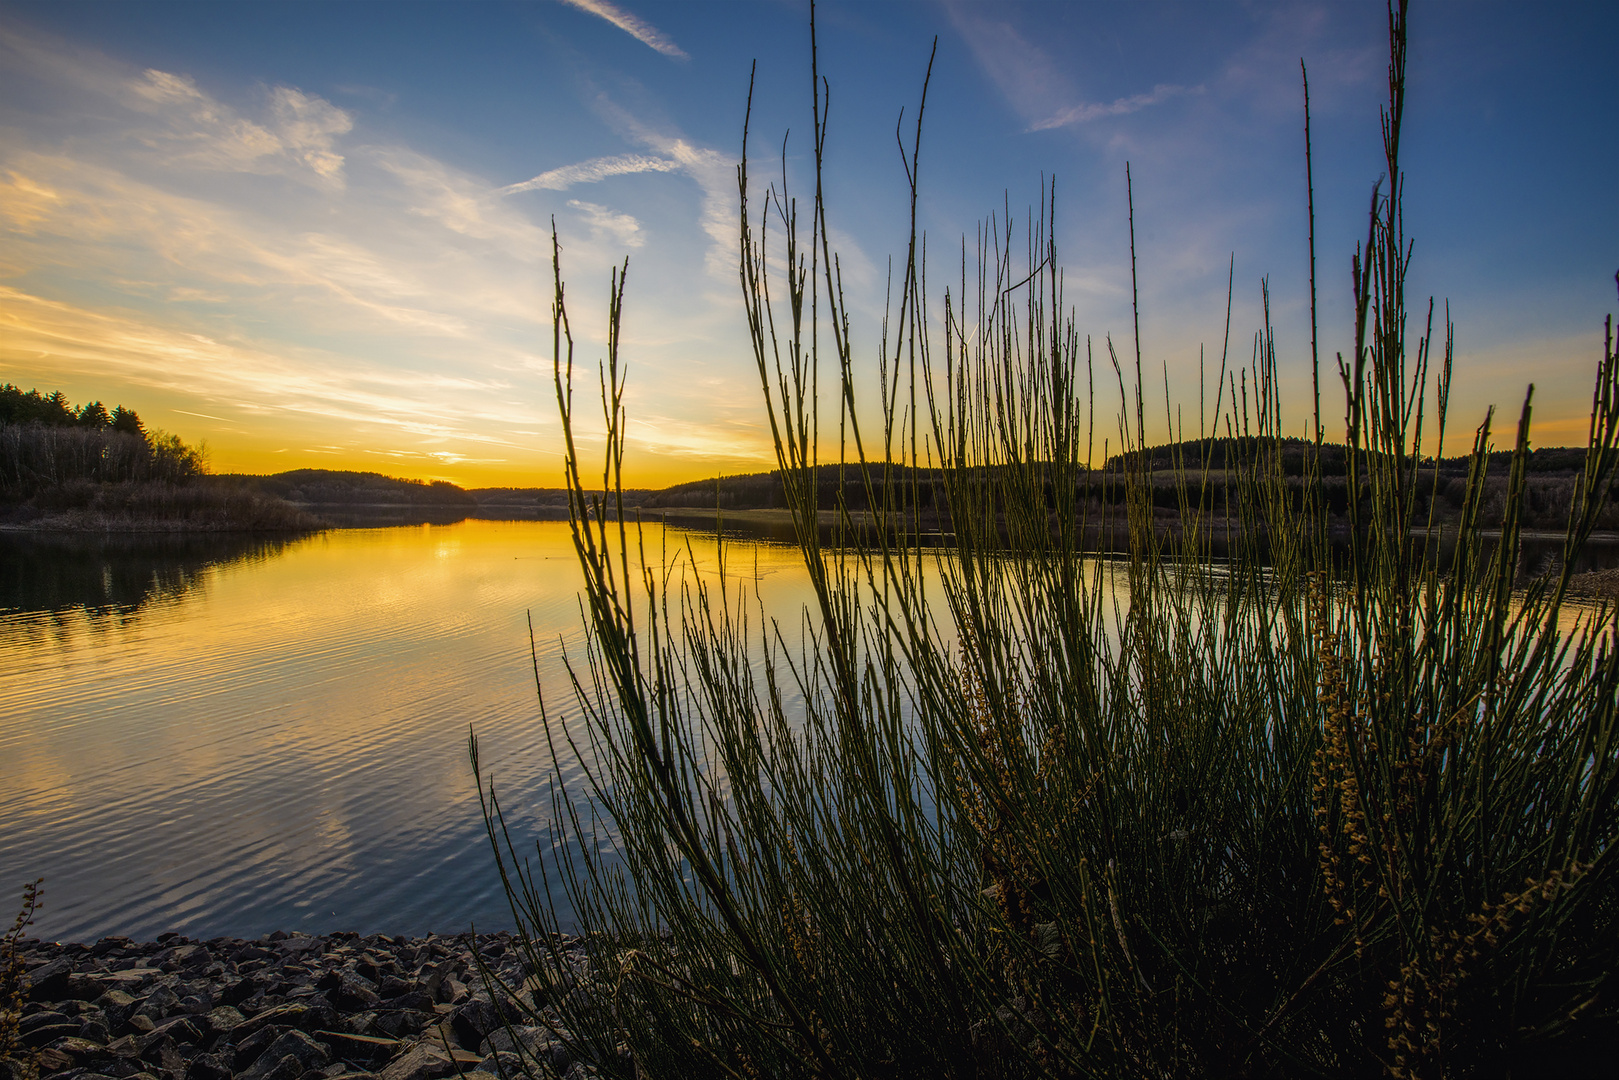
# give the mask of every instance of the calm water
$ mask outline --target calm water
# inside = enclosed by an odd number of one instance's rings
[[[581,581],[565,522],[467,522],[446,526],[333,531],[290,542],[161,538],[130,546],[0,537],[0,898],[8,905],[25,880],[45,876],[45,904],[34,931],[52,939],[91,940],[106,934],[256,935],[274,929],[440,932],[511,924],[482,828],[465,742],[470,724],[521,836],[537,836],[549,812],[543,780],[552,768],[535,694],[527,618],[531,612],[548,704],[567,706],[561,650],[582,644],[577,596]],[[751,578],[757,563],[766,610],[790,615],[800,609],[809,588],[796,549],[728,541],[726,574]],[[698,573],[714,577],[717,549],[711,537],[670,530],[671,547],[690,542]]]
[[[244,538],[152,538],[114,543],[0,534],[0,903],[0,922],[25,881],[44,875],[46,903],[34,930],[58,940],[91,940],[109,933],[255,936],[273,929],[413,933],[511,925],[483,830],[465,742],[471,725],[520,844],[544,835],[552,764],[536,698],[527,619],[532,615],[538,663],[554,723],[576,722],[561,656],[582,646],[579,573],[566,522],[465,522],[451,525],[331,531],[291,542]],[[725,573],[736,590],[755,579],[765,612],[782,620],[791,640],[811,591],[796,547],[732,540],[726,543]],[[719,554],[712,536],[649,525],[644,534],[656,560],[665,540],[684,571],[715,580]],[[564,781],[579,780],[577,762],[562,761]]]

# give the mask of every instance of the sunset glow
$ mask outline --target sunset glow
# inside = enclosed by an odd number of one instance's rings
[[[472,486],[557,486],[561,451],[550,367],[551,221],[560,235],[585,393],[594,393],[609,270],[628,256],[629,483],[651,486],[774,465],[736,283],[736,171],[751,63],[757,58],[754,176],[770,181],[783,152],[794,187],[807,191],[809,103],[807,6],[569,2],[525,4],[343,5],[0,3],[0,382],[134,407],[149,424],[207,444],[215,471],[266,473],[305,467],[357,469]],[[1178,401],[1195,409],[1199,354],[1221,351],[1229,260],[1235,258],[1231,353],[1246,362],[1268,273],[1290,409],[1303,431],[1309,382],[1309,306],[1299,58],[1310,66],[1323,362],[1350,346],[1348,267],[1380,163],[1376,115],[1385,87],[1386,18],[1380,5],[1091,5],[923,3],[821,5],[822,63],[832,88],[829,197],[862,371],[874,381],[889,254],[902,252],[907,222],[894,123],[913,119],[932,38],[940,39],[923,145],[922,217],[940,297],[983,217],[1010,205],[1016,236],[1049,177],[1056,176],[1059,251],[1082,332],[1126,342],[1132,334],[1124,162],[1134,175],[1144,354]],[[1416,239],[1412,291],[1449,307],[1459,335],[1452,429],[1466,436],[1491,403],[1515,416],[1527,382],[1536,382],[1536,444],[1581,443],[1619,253],[1618,147],[1619,79],[1604,53],[1619,21],[1611,7],[1424,4],[1413,11],[1406,227]]]

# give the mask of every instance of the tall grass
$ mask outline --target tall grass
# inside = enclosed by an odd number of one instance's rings
[[[1571,572],[1619,464],[1619,368],[1610,334],[1593,393],[1589,453],[1574,492],[1561,572],[1520,588],[1518,555],[1531,404],[1519,415],[1500,542],[1481,535],[1493,418],[1477,426],[1459,529],[1441,539],[1432,512],[1448,414],[1451,328],[1407,307],[1400,143],[1405,83],[1405,4],[1390,11],[1389,103],[1383,114],[1385,173],[1356,256],[1353,345],[1335,364],[1345,403],[1349,531],[1334,536],[1315,453],[1300,480],[1283,463],[1279,364],[1268,324],[1248,367],[1222,362],[1194,433],[1169,416],[1176,440],[1231,434],[1229,499],[1206,503],[1197,462],[1178,461],[1174,520],[1154,511],[1154,456],[1145,452],[1150,365],[1138,346],[1084,338],[1066,309],[1048,196],[1016,254],[1009,219],[983,227],[976,265],[930,309],[914,207],[923,164],[921,112],[906,139],[913,226],[879,353],[878,427],[857,406],[855,346],[820,187],[827,93],[812,55],[815,187],[804,218],[784,179],[753,207],[746,156],[740,170],[741,286],[783,487],[817,601],[798,627],[762,624],[748,598],[639,570],[637,530],[616,507],[625,434],[619,336],[625,275],[613,276],[603,386],[606,499],[590,497],[574,440],[573,345],[558,256],[554,301],[556,373],[591,642],[572,670],[588,790],[553,797],[555,830],[537,876],[507,837],[492,783],[485,812],[537,987],[527,1021],[550,1025],[605,1076],[1514,1076],[1616,1045],[1614,835],[1619,826],[1619,660],[1611,608],[1572,617],[1563,604]],[[860,547],[826,545],[817,520],[818,472],[835,429],[838,461],[879,523]],[[913,508],[933,500],[954,545],[925,548]],[[590,962],[577,970],[554,932],[570,909]],[[1124,536],[1129,556],[1110,566],[1086,555],[1097,535]],[[1120,396],[1116,426],[1097,430],[1097,379]],[[1101,443],[1123,444],[1122,469],[1088,468]]]

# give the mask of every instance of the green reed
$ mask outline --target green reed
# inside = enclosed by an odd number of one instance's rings
[[[1570,622],[1563,595],[1619,464],[1619,367],[1610,336],[1597,374],[1587,456],[1558,573],[1524,584],[1517,554],[1531,407],[1518,421],[1506,519],[1497,539],[1479,527],[1492,419],[1477,427],[1461,525],[1441,532],[1433,511],[1451,379],[1451,328],[1407,307],[1400,140],[1405,88],[1405,3],[1391,10],[1385,171],[1355,263],[1355,343],[1336,363],[1345,402],[1347,476],[1323,476],[1319,390],[1303,473],[1284,467],[1278,363],[1267,318],[1245,367],[1222,355],[1213,402],[1200,401],[1197,439],[1234,435],[1219,476],[1169,413],[1180,456],[1167,477],[1146,451],[1148,362],[1082,336],[1064,303],[1048,194],[1015,255],[1010,219],[980,231],[976,275],[946,290],[935,338],[916,223],[923,107],[906,139],[913,226],[879,353],[878,427],[856,405],[855,346],[820,187],[827,90],[812,55],[815,188],[804,220],[783,176],[755,215],[745,154],[739,171],[741,287],[781,476],[816,601],[797,627],[765,622],[750,597],[663,576],[619,504],[625,424],[619,338],[625,275],[613,275],[601,390],[608,445],[597,498],[574,441],[573,350],[558,254],[553,308],[557,382],[590,642],[571,670],[582,735],[545,719],[586,766],[587,790],[554,794],[552,842],[538,854],[562,882],[554,894],[512,846],[491,784],[485,814],[538,988],[522,1020],[564,1030],[575,1054],[610,1076],[1496,1076],[1615,1043],[1614,838],[1619,825],[1619,656],[1609,607]],[[859,546],[822,542],[817,466],[834,459],[846,474],[833,509]],[[558,905],[570,908],[591,960],[588,973],[566,974]],[[1097,371],[1122,402],[1115,430],[1096,430]],[[843,493],[863,489],[871,520],[858,522]],[[1099,444],[1120,447],[1110,469],[1091,468]],[[1089,554],[1101,545],[1127,553],[1109,565]]]

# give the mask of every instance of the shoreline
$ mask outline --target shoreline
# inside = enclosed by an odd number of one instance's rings
[[[20,940],[16,950],[28,982],[18,1027],[23,1048],[0,1060],[0,1080],[24,1080],[31,1055],[41,1080],[364,1080],[438,1080],[462,1073],[512,1074],[522,1059],[546,1061],[562,1076],[576,1070],[565,1043],[570,1038],[548,1000],[589,985],[582,945],[577,939],[558,939],[568,970],[539,977],[527,968],[509,931],[476,935],[476,948],[500,984],[492,995],[473,957],[474,935],[408,937],[336,932],[319,935],[278,931],[253,939],[221,937],[201,941],[168,932],[150,943],[110,936],[92,944]]]

